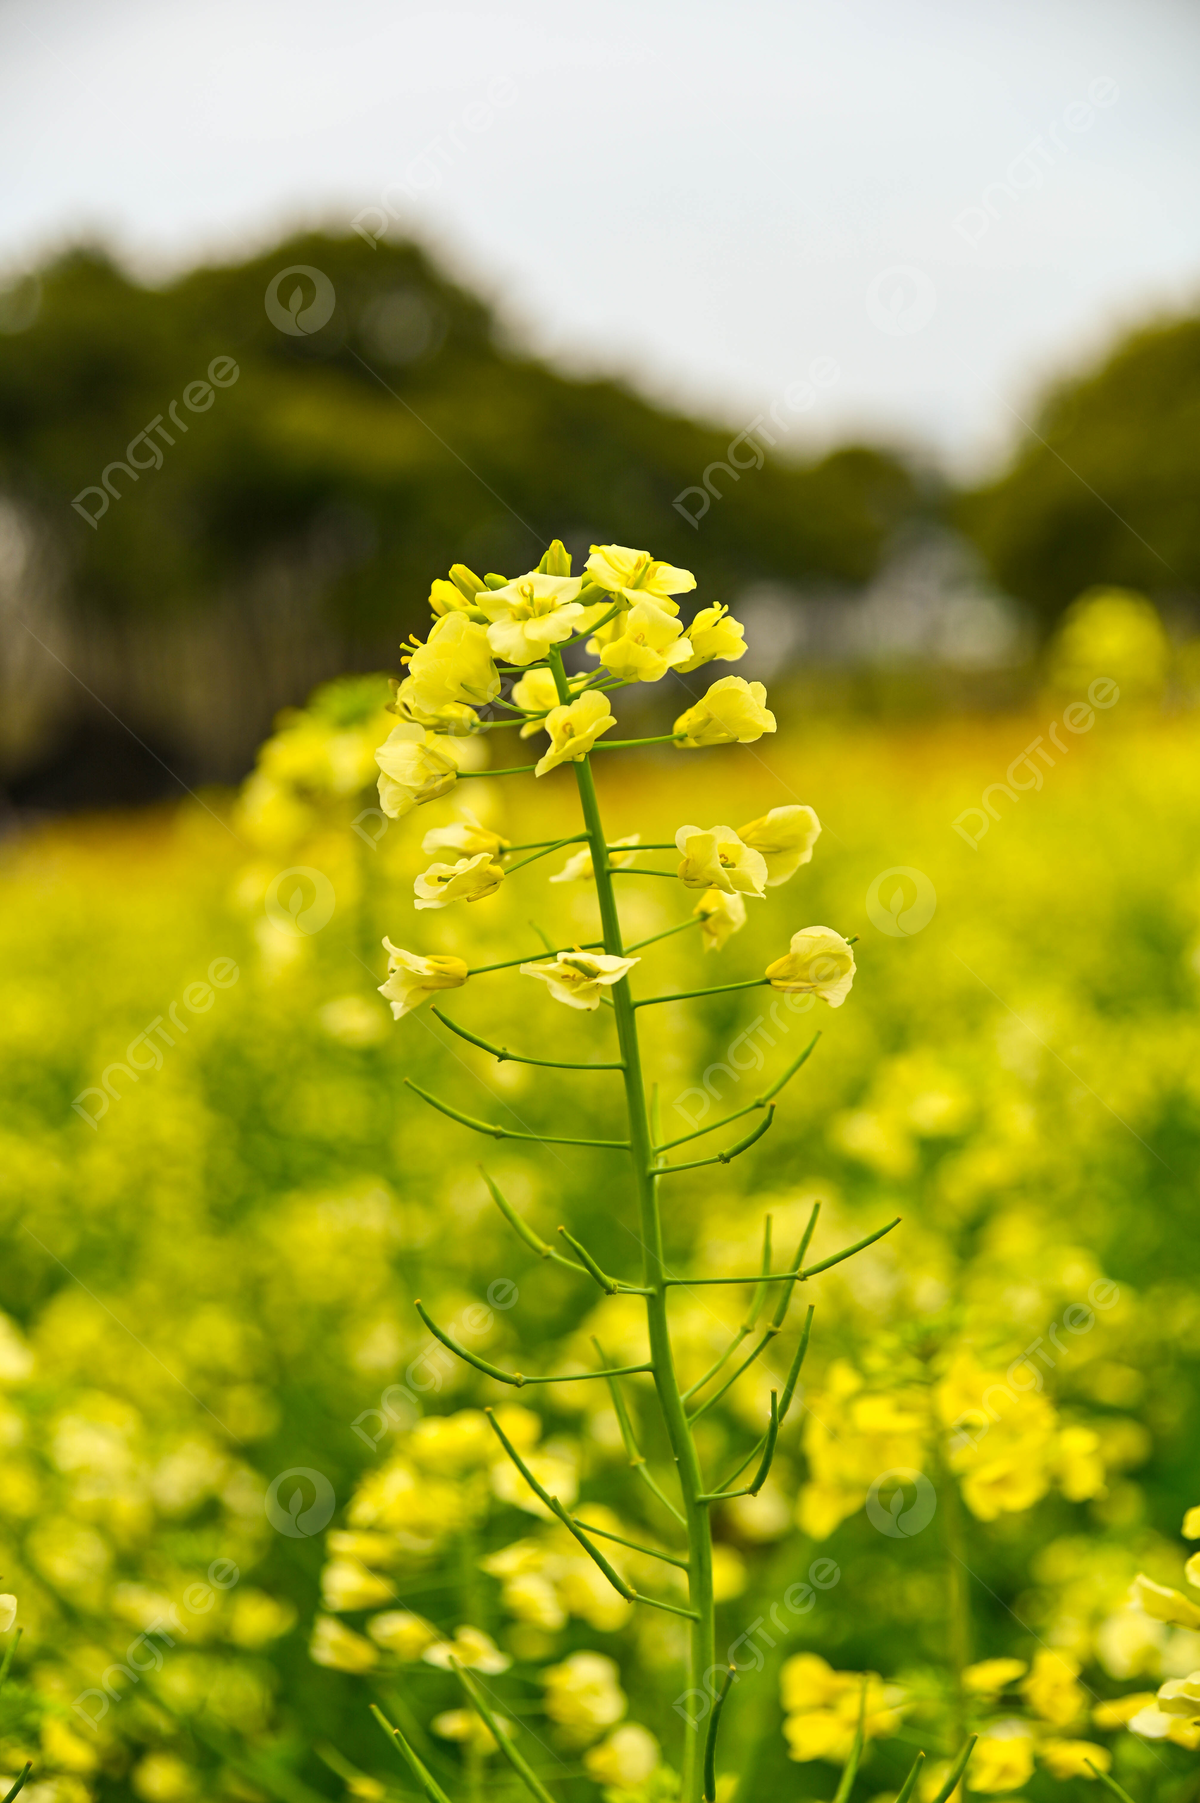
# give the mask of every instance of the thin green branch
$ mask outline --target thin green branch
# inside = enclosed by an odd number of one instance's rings
[[[458,1036],[489,1053],[502,1063],[508,1061],[535,1066],[580,1071],[602,1070],[617,1071],[623,1070],[624,1066],[622,1061],[603,1063],[582,1062],[578,1063],[544,1059],[512,1053],[505,1048],[498,1047],[452,1021],[438,1007],[431,1007],[431,1012],[441,1023]]]
[[[389,1737],[396,1744],[429,1803],[450,1803],[450,1799],[433,1778],[401,1731],[389,1722],[377,1705],[372,1703],[369,1707],[372,1714]]]
[[[477,770],[467,770],[459,769],[457,773],[458,780],[476,777],[495,777],[516,774],[532,773],[536,768],[535,763],[522,766],[506,767],[501,769],[489,768]]]
[[[724,1384],[690,1414],[689,1419],[694,1424],[715,1406],[744,1373],[762,1354],[778,1334],[779,1329],[771,1325],[754,1348],[733,1374],[726,1380]]]
[[[505,1433],[492,1410],[488,1409],[486,1413],[490,1424],[512,1462],[538,1498],[562,1523],[590,1556],[615,1590],[627,1601],[634,1601],[636,1594],[598,1549],[587,1539],[565,1507],[540,1484]]]
[[[727,1501],[743,1495],[757,1496],[769,1474],[776,1447],[780,1423],[778,1392],[771,1390],[770,1420],[765,1439],[765,1444],[758,1471],[750,1484],[739,1490],[722,1490],[703,1496],[700,1500],[708,1504]]]
[[[668,937],[701,924],[698,916],[693,915],[686,920],[661,932],[627,947],[627,953],[637,952]]]
[[[925,1758],[924,1751],[918,1751],[912,1767],[895,1799],[895,1803],[908,1803],[916,1787]]]
[[[554,1799],[542,1784],[528,1763],[502,1728],[496,1716],[485,1702],[474,1681],[469,1680],[465,1669],[458,1659],[451,1657],[449,1662],[470,1702],[492,1735],[499,1749],[534,1797],[541,1803],[554,1803]]]
[[[770,980],[765,977],[709,987],[692,991],[640,999],[633,1002],[633,1007],[638,1008],[705,996],[767,985]]]
[[[801,1273],[801,1281],[821,1273],[879,1240],[894,1229],[903,1217],[896,1217],[889,1223],[836,1254],[815,1265],[809,1267]]]
[[[17,1629],[5,1652],[3,1661],[0,1665],[0,1688],[5,1683],[24,1632],[23,1627]]]
[[[667,871],[631,866],[626,867],[610,867],[608,875],[643,876],[663,877],[674,881],[678,881],[678,872]]]
[[[689,1570],[688,1561],[658,1549],[647,1547],[629,1540],[621,1536],[574,1518],[579,1526],[588,1532],[613,1541],[635,1552],[658,1559],[685,1571]]]
[[[698,1287],[712,1285],[743,1284],[778,1281],[804,1281],[827,1270],[882,1238],[899,1224],[903,1217],[896,1217],[891,1222],[838,1253],[815,1265],[778,1273],[743,1275],[731,1277],[669,1279],[667,1283],[672,1286]],[[698,1163],[725,1162],[748,1142],[742,1142],[723,1156],[718,1154],[716,1159],[700,1161]],[[660,1167],[665,1171],[695,1169],[695,1164]],[[815,1213],[810,1222],[810,1228],[815,1225]],[[765,1123],[758,1131],[765,1131]]]
[[[604,615],[592,625],[582,630],[556,645],[555,649],[560,653],[567,647],[584,641],[590,638],[619,614],[626,605],[623,597]]]
[[[586,838],[586,834],[567,837],[547,844],[544,848],[533,851],[530,856],[513,865],[506,866],[505,874],[510,875],[522,868],[567,846],[578,843]]]
[[[818,1032],[785,1072],[771,1088],[755,1098],[744,1107],[716,1121],[673,1140],[655,1146],[656,1152],[661,1153],[709,1133],[733,1122],[749,1113],[766,1106],[785,1086],[807,1060],[821,1036]]]
[[[718,1163],[727,1164],[749,1148],[768,1131],[773,1124],[775,1105],[770,1103],[766,1119],[760,1123],[740,1141],[708,1158],[675,1165],[665,1164],[657,1167],[658,1175],[674,1174]]]
[[[669,743],[677,743],[686,735],[678,733],[665,734],[623,741],[599,741],[590,748],[594,751],[614,751],[618,749],[630,749],[650,745]]]
[[[962,1779],[978,1737],[972,1734],[932,1803],[948,1803],[955,1790]]]
[[[584,1267],[606,1294],[613,1295],[620,1293],[644,1294],[648,1293],[643,1287],[626,1284],[623,1280],[615,1279],[606,1274],[583,1245],[561,1224],[557,1230],[577,1254]]]
[[[521,1218],[503,1196],[495,1182],[483,1168],[479,1166],[481,1173],[498,1208],[520,1239],[541,1257],[581,1274],[587,1274],[586,1268],[566,1258],[549,1245],[530,1227]]]
[[[791,1405],[810,1338],[814,1309],[811,1304],[808,1309],[800,1341],[786,1380],[779,1407],[778,1416],[780,1427],[785,1420]],[[737,1467],[728,1473],[719,1485],[719,1493],[723,1495],[732,1494],[730,1488],[738,1479],[764,1446],[767,1434],[760,1436]]]
[[[585,950],[602,949],[603,941],[589,942],[581,947],[573,946],[553,947],[543,940],[543,952],[528,952],[518,957],[502,961],[486,966],[469,969],[467,973],[468,977],[489,974],[498,970],[510,969],[544,955],[556,956],[569,951],[581,949]]]
[[[716,1745],[721,1715],[735,1676],[735,1670],[731,1665],[726,1672],[722,1687],[714,1702],[707,1730],[703,1761],[703,1793],[704,1803],[716,1803],[716,1778],[715,1763]]]
[[[1089,1766],[1092,1772],[1109,1791],[1124,1803],[1135,1803],[1131,1796],[1105,1772],[1100,1770],[1090,1759],[1085,1759],[1085,1763]],[[896,1803],[901,1803],[899,1797]]]
[[[771,1258],[773,1216],[768,1212],[764,1219],[764,1233],[762,1259],[762,1279],[754,1291],[748,1316],[742,1323],[733,1339],[706,1373],[683,1393],[682,1400],[685,1404],[714,1377],[716,1376],[753,1330],[766,1295],[766,1284]]]
[[[476,1131],[497,1139],[514,1139],[546,1144],[563,1144],[614,1150],[629,1150],[629,1142],[569,1137],[510,1130],[493,1124],[479,1121],[455,1109],[424,1090],[406,1077],[404,1083],[437,1110]]]
[[[7,1792],[2,1803],[12,1803],[24,1786],[30,1775],[32,1768],[32,1762],[26,1762],[25,1766]],[[443,1803],[448,1803],[448,1800],[443,1800]]]
[[[615,1378],[609,1378],[610,1392],[625,1448],[631,1466],[651,1491],[681,1525],[685,1525],[685,1517],[663,1492],[648,1469],[647,1461],[638,1448],[622,1392]],[[606,1362],[606,1356],[598,1340],[593,1335],[592,1342],[602,1363]]]
[[[860,1704],[856,1728],[850,1752],[833,1799],[833,1803],[847,1803],[861,1762],[864,1737],[864,1722],[869,1679],[864,1677],[860,1695]]]
[[[450,1333],[435,1322],[418,1298],[413,1302],[422,1320],[429,1330],[449,1351],[493,1379],[519,1388],[531,1385],[566,1383],[642,1373],[653,1368],[648,1365],[629,1366],[612,1371],[586,1372],[544,1376],[530,1376],[517,1372],[507,1372],[463,1347]]]

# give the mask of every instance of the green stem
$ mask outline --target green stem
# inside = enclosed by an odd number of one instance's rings
[[[696,1617],[690,1628],[690,1687],[703,1692],[705,1675],[715,1662],[715,1631],[711,1527],[698,1458],[674,1366],[667,1309],[668,1297],[656,1174],[633,1000],[625,977],[611,988],[628,1110],[631,1179],[639,1211],[650,1357],[656,1392],[678,1474],[687,1532],[689,1572],[689,1600]],[[606,952],[624,956],[619,916],[606,853],[607,840],[589,759],[585,756],[574,765],[584,822],[591,840],[594,876]],[[696,1728],[690,1728],[685,1741],[681,1803],[699,1803],[702,1783],[702,1748]],[[561,700],[570,699],[561,658],[552,647],[549,659]]]

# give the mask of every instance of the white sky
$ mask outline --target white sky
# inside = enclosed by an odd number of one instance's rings
[[[0,153],[9,178],[0,208],[0,256],[19,266],[78,232],[101,232],[145,268],[160,269],[259,247],[299,223],[346,225],[386,192],[411,227],[503,306],[521,337],[570,368],[624,372],[654,395],[744,426],[822,356],[839,365],[806,423],[822,444],[856,432],[929,447],[966,468],[1000,453],[1047,374],[1088,360],[1119,327],[1200,297],[1200,9],[1193,0],[725,0],[518,0],[474,7],[398,0],[9,0],[0,7]],[[490,91],[507,102],[478,130],[463,119]],[[1086,113],[1089,91],[1108,103]]]

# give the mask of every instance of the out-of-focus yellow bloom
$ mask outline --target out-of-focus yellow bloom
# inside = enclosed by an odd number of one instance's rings
[[[618,1683],[618,1667],[612,1659],[594,1652],[577,1652],[558,1665],[547,1668],[540,1675],[546,1690],[546,1712],[550,1719],[563,1727],[576,1731],[580,1738],[591,1739],[621,1719],[627,1707],[627,1700]]]
[[[1100,1450],[1100,1437],[1094,1430],[1081,1426],[1068,1426],[1059,1433],[1056,1444],[1054,1462],[1058,1482],[1063,1494],[1071,1501],[1081,1501],[1103,1494],[1105,1487],[1105,1466]]]
[[[461,858],[451,865],[436,862],[414,879],[415,909],[441,909],[456,900],[475,901],[491,895],[500,887],[505,875],[504,868],[486,851],[469,858]]]
[[[738,829],[739,838],[762,855],[767,867],[766,886],[777,886],[788,880],[800,865],[810,861],[821,827],[815,812],[808,806],[788,805],[771,809],[767,814]]]
[[[406,720],[396,726],[374,755],[380,771],[378,782],[381,809],[391,818],[402,818],[416,806],[446,793],[457,779],[458,764],[451,748],[453,742]]]
[[[1132,1717],[1144,1709],[1155,1706],[1156,1698],[1153,1692],[1141,1692],[1106,1701],[1096,1705],[1092,1711],[1092,1720],[1095,1726],[1104,1731],[1111,1731],[1128,1725]]]
[[[550,748],[541,756],[535,767],[535,775],[540,777],[565,761],[578,761],[590,751],[597,738],[616,724],[607,695],[589,690],[570,703],[557,706],[551,710],[544,723],[551,740]]]
[[[718,888],[712,888],[702,895],[692,914],[700,920],[703,943],[706,951],[721,951],[731,936],[746,924],[746,908],[743,896],[735,891],[727,893]]]
[[[351,1673],[364,1673],[372,1669],[378,1661],[378,1650],[371,1642],[347,1628],[333,1616],[319,1614],[315,1617],[309,1648],[310,1656],[314,1663],[333,1669]]]
[[[499,1649],[488,1634],[472,1625],[464,1624],[457,1629],[453,1639],[438,1641],[427,1647],[422,1656],[424,1662],[442,1669],[449,1669],[452,1658],[468,1669],[478,1670],[486,1675],[496,1675],[507,1670],[512,1664],[511,1658]]]
[[[1180,1592],[1170,1587],[1159,1585],[1144,1574],[1138,1573],[1131,1587],[1130,1600],[1154,1620],[1192,1630],[1200,1628],[1200,1608]]]
[[[231,1613],[226,1632],[232,1643],[248,1650],[260,1650],[290,1630],[296,1619],[296,1612],[293,1606],[257,1589],[239,1588],[233,1599]]]
[[[389,955],[388,978],[378,991],[391,1005],[394,1019],[399,1020],[437,992],[461,986],[467,981],[468,967],[465,961],[453,955],[421,956],[396,947],[386,936],[382,942]]]
[[[849,1757],[861,1711],[864,1740],[891,1736],[900,1725],[903,1694],[898,1687],[885,1684],[876,1673],[835,1672],[818,1654],[797,1654],[783,1664],[780,1675],[781,1702],[786,1713],[784,1731],[791,1759],[802,1762],[821,1757],[840,1764]]]
[[[627,682],[660,680],[670,668],[685,665],[692,655],[691,641],[682,635],[682,625],[676,617],[651,601],[642,600],[635,603],[617,622],[621,627],[620,634],[610,639],[600,652],[600,663],[614,675]]]
[[[670,597],[695,589],[696,583],[693,573],[651,558],[649,553],[617,545],[593,546],[585,567],[594,584],[614,595],[619,595],[632,604],[649,597],[670,612],[678,612],[678,607]]]
[[[1182,1536],[1187,1539],[1200,1539],[1200,1505],[1189,1509],[1185,1515],[1182,1526]]]
[[[1028,1668],[1025,1661],[1013,1658],[997,1657],[978,1662],[964,1669],[962,1679],[965,1690],[971,1694],[984,1698],[994,1698],[1007,1686],[1023,1676]]]
[[[321,1573],[322,1603],[325,1608],[336,1613],[349,1612],[375,1607],[394,1597],[393,1586],[385,1579],[370,1571],[358,1561],[351,1559],[335,1559],[326,1564]]]
[[[598,1784],[630,1788],[645,1782],[660,1764],[660,1747],[654,1736],[640,1724],[626,1723],[584,1754],[584,1765],[589,1777]]]
[[[500,679],[491,655],[490,629],[457,611],[436,619],[424,643],[419,645],[408,657],[408,677],[397,692],[397,703],[403,698],[414,708],[435,713],[448,705],[465,704],[475,707],[491,702],[500,692]]]
[[[841,935],[826,927],[814,926],[797,932],[791,939],[789,952],[768,966],[765,973],[773,988],[787,992],[814,993],[834,1008],[842,1005],[851,988],[856,968],[852,949]]]
[[[195,1774],[184,1761],[173,1754],[159,1751],[150,1753],[136,1765],[131,1779],[134,1790],[147,1803],[180,1803],[196,1794],[197,1786]]]
[[[711,661],[738,661],[746,651],[744,626],[729,616],[728,609],[721,603],[698,611],[687,630],[692,654],[688,661],[677,666],[681,673],[687,673]]]
[[[62,1771],[82,1774],[94,1771],[100,1760],[96,1745],[86,1743],[56,1716],[48,1716],[41,1724],[41,1742],[47,1765]]]
[[[1130,1731],[1145,1739],[1156,1740],[1165,1739],[1190,1751],[1200,1749],[1200,1719],[1169,1712],[1159,1707],[1157,1700],[1152,1706],[1145,1707],[1130,1718],[1127,1725]]]
[[[899,1468],[921,1468],[929,1426],[919,1398],[863,1392],[861,1376],[842,1360],[830,1368],[824,1394],[815,1400],[805,1422],[804,1440],[811,1480],[802,1488],[796,1511],[799,1525],[814,1538],[823,1539],[864,1503],[872,1482],[881,1471]]]
[[[1169,1680],[1161,1686],[1157,1694],[1158,1707],[1163,1713],[1180,1716],[1189,1719],[1200,1717],[1200,1670],[1183,1678]]]
[[[511,698],[517,707],[544,715],[559,705],[557,687],[552,671],[545,668],[535,668],[530,670],[512,687]],[[520,728],[520,736],[523,740],[544,729],[544,719],[527,720]]]
[[[1068,608],[1049,655],[1050,678],[1056,687],[1084,695],[1097,676],[1110,679],[1128,699],[1152,697],[1163,688],[1172,649],[1157,610],[1145,596],[1119,587],[1088,590]]]
[[[553,998],[575,1009],[591,1011],[598,1009],[602,989],[620,981],[640,960],[636,958],[622,958],[609,954],[579,951],[560,952],[553,961],[544,964],[524,963],[519,967],[521,973],[546,982]]]
[[[323,1030],[332,1038],[342,1044],[359,1048],[378,1043],[387,1033],[386,1018],[367,998],[357,994],[334,998],[317,1009],[317,1018]]]
[[[406,1662],[416,1661],[439,1637],[436,1629],[422,1618],[408,1611],[392,1610],[373,1616],[367,1623],[367,1631],[373,1641]]]
[[[470,857],[485,852],[494,857],[508,849],[509,841],[482,825],[470,811],[463,809],[458,820],[447,826],[433,829],[426,833],[422,841],[422,851],[428,855],[441,851],[454,851],[460,856]]]
[[[524,666],[544,658],[547,648],[563,641],[598,617],[598,610],[581,605],[577,598],[583,585],[582,579],[531,572],[494,591],[483,590],[477,602],[491,622],[486,631],[490,650],[513,665]]]
[[[552,883],[557,884],[593,879],[594,869],[590,846],[586,846],[567,859],[563,869],[548,879]],[[614,853],[611,846],[608,853],[608,862],[611,868],[628,868],[635,862],[636,852],[626,854]],[[614,841],[612,845],[627,846],[637,846],[641,835],[636,833]]]
[[[498,1745],[488,1726],[474,1710],[456,1709],[442,1712],[433,1718],[431,1725],[433,1732],[442,1738],[466,1744],[483,1754],[489,1754],[498,1750]],[[497,1713],[495,1718],[503,1732],[510,1733],[512,1726],[511,1720]]]
[[[737,677],[725,677],[712,684],[702,699],[676,719],[674,726],[681,748],[701,748],[737,742],[742,743],[753,742],[765,733],[776,731],[776,717],[765,707],[766,693],[764,684]]]
[[[1111,1755],[1107,1749],[1095,1743],[1077,1740],[1050,1740],[1042,1741],[1038,1748],[1038,1756],[1054,1778],[1064,1781],[1075,1777],[1094,1779],[1096,1775],[1089,1767],[1095,1766],[1098,1772],[1109,1772],[1112,1762]]]
[[[746,1563],[734,1548],[724,1543],[716,1543],[713,1548],[713,1586],[714,1598],[718,1603],[730,1600],[742,1594],[748,1582],[748,1573]]]
[[[458,1474],[490,1462],[497,1450],[496,1438],[482,1409],[466,1409],[447,1415],[430,1415],[417,1422],[410,1433],[407,1449],[414,1462],[424,1470],[447,1474]],[[502,1420],[506,1432],[519,1448],[535,1442],[540,1433],[540,1423],[534,1416],[531,1441],[522,1430],[528,1426],[523,1420],[519,1427]],[[515,1412],[526,1418],[533,1412],[522,1410],[500,1410],[501,1416]]]
[[[674,841],[681,855],[678,874],[685,887],[693,889],[716,889],[728,894],[735,892],[762,897],[767,874],[766,863],[761,854],[747,846],[731,828],[722,824],[706,830],[690,824],[677,829]]]
[[[1086,1703],[1086,1694],[1077,1681],[1080,1667],[1077,1660],[1063,1653],[1048,1649],[1041,1649],[1035,1655],[1032,1667],[1020,1687],[1030,1710],[1056,1727],[1065,1727],[1082,1714]]]
[[[574,1461],[552,1448],[523,1454],[525,1463],[543,1489],[567,1507],[574,1502],[578,1493],[578,1473]],[[552,1519],[550,1512],[511,1461],[504,1456],[491,1466],[491,1481],[493,1492],[500,1500],[546,1519]]]
[[[1027,1726],[1014,1720],[1001,1723],[977,1740],[971,1763],[971,1790],[987,1794],[1011,1791],[1026,1783],[1033,1773],[1033,1738]]]
[[[16,1617],[18,1604],[15,1596],[10,1593],[0,1594],[0,1632],[5,1632],[13,1627]]]

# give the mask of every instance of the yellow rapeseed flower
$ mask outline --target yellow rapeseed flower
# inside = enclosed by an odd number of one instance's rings
[[[545,715],[558,705],[558,692],[553,673],[545,667],[536,667],[530,670],[512,687],[511,698],[516,706],[525,710]],[[544,719],[526,720],[521,726],[519,735],[523,740],[544,729]]]
[[[593,1011],[599,1007],[601,988],[612,986],[622,978],[641,960],[594,952],[572,951],[558,953],[554,960],[543,964],[522,963],[519,972],[546,982],[553,998],[575,1009]]]
[[[389,974],[386,982],[379,986],[379,992],[391,1005],[394,1019],[399,1020],[438,991],[462,986],[468,979],[468,967],[463,959],[450,955],[421,956],[395,946],[386,936],[382,942],[389,955]]]
[[[1160,1585],[1140,1572],[1134,1579],[1130,1592],[1130,1600],[1153,1619],[1177,1627],[1193,1630],[1200,1628],[1200,1608],[1180,1592],[1170,1587]]]
[[[792,936],[789,952],[768,966],[765,973],[773,988],[787,992],[814,993],[834,1008],[841,1006],[851,988],[856,968],[852,948],[841,935],[822,925],[799,930]]]
[[[689,672],[711,661],[738,661],[747,650],[744,626],[730,616],[726,607],[720,603],[701,610],[696,614],[687,630],[692,652],[689,660],[678,665],[681,674]]]
[[[590,690],[570,703],[554,707],[543,723],[552,743],[535,765],[535,773],[538,778],[565,761],[578,761],[590,751],[599,736],[616,724],[607,695]]]
[[[963,1688],[970,1694],[986,1698],[994,1698],[1007,1686],[1023,1676],[1027,1669],[1026,1661],[1015,1658],[997,1657],[978,1662],[965,1668],[962,1674]]]
[[[637,602],[616,622],[621,628],[619,635],[612,637],[600,652],[600,663],[614,675],[627,682],[660,680],[671,668],[685,665],[692,655],[691,641],[682,634],[681,622],[661,606],[647,600]]]
[[[448,704],[468,704],[474,707],[491,702],[500,692],[500,679],[493,660],[488,627],[460,612],[448,613],[435,620],[426,639],[408,656],[408,678],[400,688],[415,706],[435,712]]]
[[[583,579],[530,572],[498,589],[481,591],[477,602],[491,622],[485,631],[491,652],[510,663],[524,667],[545,657],[547,647],[564,641],[599,616],[599,610],[582,606],[577,598],[583,586]]]
[[[507,1670],[512,1664],[511,1658],[499,1649],[487,1633],[469,1624],[459,1625],[452,1640],[439,1640],[428,1646],[422,1654],[423,1662],[448,1671],[452,1659],[467,1668],[479,1671],[486,1675],[497,1675]]]
[[[461,858],[451,865],[436,862],[414,879],[415,908],[419,910],[441,908],[456,900],[474,901],[491,895],[500,887],[505,875],[504,869],[488,852],[484,851],[470,858]]]
[[[561,871],[551,876],[548,880],[553,884],[591,880],[594,874],[592,855],[590,847],[586,846],[568,858]],[[636,852],[614,853],[610,846],[607,860],[610,868],[628,868],[635,862]],[[611,842],[615,846],[638,846],[641,835],[636,833]]]
[[[1095,1743],[1077,1740],[1051,1740],[1042,1741],[1038,1749],[1038,1756],[1054,1778],[1063,1781],[1076,1777],[1093,1780],[1097,1774],[1089,1767],[1094,1766],[1098,1772],[1109,1772],[1112,1762],[1111,1755],[1107,1749]]]
[[[450,825],[427,832],[422,842],[422,851],[429,856],[438,851],[454,851],[460,856],[470,857],[484,851],[495,858],[508,848],[509,841],[482,825],[470,811],[463,809],[458,820]]]
[[[980,1737],[976,1744],[970,1767],[970,1786],[973,1791],[989,1794],[1016,1790],[1033,1775],[1033,1738],[1027,1726],[1014,1720],[1003,1722]]]
[[[728,894],[736,892],[762,898],[767,875],[766,862],[760,853],[747,846],[731,828],[722,824],[705,830],[690,824],[679,828],[675,836],[675,843],[681,855],[678,874],[685,887],[693,889],[716,889]]]
[[[731,936],[746,924],[746,908],[742,895],[734,891],[728,893],[718,888],[710,888],[701,897],[692,913],[700,920],[703,944],[706,951],[721,951]]]
[[[808,806],[788,805],[771,809],[768,813],[737,829],[739,839],[762,854],[767,866],[766,886],[777,886],[789,879],[800,865],[810,861],[821,827],[815,812]]]
[[[631,604],[649,598],[670,612],[678,612],[678,606],[670,597],[695,589],[696,583],[693,573],[651,558],[649,553],[618,545],[593,546],[585,568],[593,583],[612,594],[621,596]]]
[[[546,1690],[546,1713],[552,1721],[575,1732],[578,1738],[591,1739],[600,1731],[613,1725],[625,1714],[627,1700],[618,1683],[618,1667],[611,1658],[598,1653],[582,1651],[571,1655],[560,1664],[544,1669],[540,1676]]]
[[[1077,1681],[1080,1667],[1078,1661],[1066,1654],[1043,1648],[1035,1654],[1032,1667],[1020,1687],[1030,1710],[1056,1727],[1065,1727],[1082,1714],[1086,1701],[1085,1692]],[[973,1788],[981,1788],[976,1781]]]
[[[318,1614],[315,1618],[309,1646],[310,1658],[316,1663],[331,1669],[352,1673],[364,1673],[372,1669],[379,1660],[378,1649],[369,1641],[347,1628],[333,1616]]]
[[[402,818],[416,806],[445,794],[457,780],[458,764],[453,751],[453,741],[406,720],[393,728],[386,741],[374,753],[380,772],[378,786],[381,808],[390,818]]]
[[[584,1765],[589,1777],[596,1783],[630,1790],[644,1783],[660,1764],[659,1744],[653,1735],[640,1724],[626,1723],[619,1727],[601,1743],[587,1752],[584,1757]]]
[[[739,742],[754,742],[766,732],[776,731],[776,718],[765,706],[766,688],[761,682],[749,682],[739,677],[725,677],[712,684],[701,700],[677,718],[674,728],[682,748],[699,748]]]

